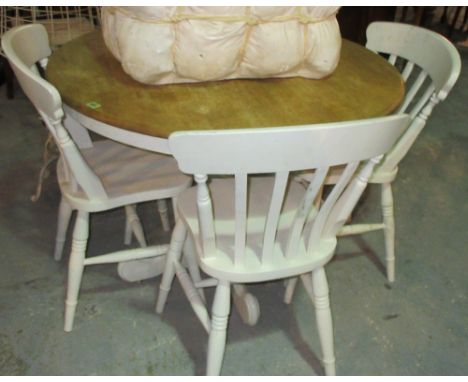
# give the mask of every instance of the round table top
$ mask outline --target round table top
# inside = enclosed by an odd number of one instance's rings
[[[299,78],[273,79],[245,79],[155,86],[142,84],[134,80],[124,72],[119,61],[115,59],[105,46],[101,33],[97,30],[73,40],[53,52],[47,65],[46,78],[58,89],[64,103],[79,112],[98,121],[128,130],[156,137],[167,138],[173,131],[188,130],[287,126],[371,118],[390,114],[399,106],[404,94],[404,82],[398,71],[381,57],[357,44],[343,39],[341,55],[337,69],[330,76],[319,80]]]

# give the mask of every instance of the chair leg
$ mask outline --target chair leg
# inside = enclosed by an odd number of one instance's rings
[[[395,227],[393,205],[393,197],[392,192],[391,183],[382,183],[381,204],[382,212],[384,224],[384,232],[386,256],[386,262],[387,278],[389,282],[394,282],[395,278]]]
[[[230,311],[230,285],[228,281],[219,281],[216,290],[213,304],[212,313],[211,330],[209,335],[207,364],[207,375],[220,375],[221,368],[225,350],[227,325]]]
[[[310,273],[306,273],[308,274],[302,274],[300,277],[306,291],[313,305],[315,305],[315,302],[314,297],[315,299],[314,293],[312,279]]]
[[[297,277],[293,277],[286,280],[286,288],[284,298],[284,303],[289,304],[291,303],[294,293],[298,279]]]
[[[136,205],[126,205],[125,207],[126,217],[126,221],[125,236],[124,242],[127,246],[131,243],[131,239],[132,231],[140,246],[141,247],[147,247],[147,245],[142,225],[138,216],[136,212]]]
[[[72,212],[72,208],[68,202],[62,197],[61,200],[58,213],[57,226],[57,230],[55,244],[54,254],[54,258],[56,261],[60,261],[62,257],[64,244],[66,237],[66,235],[70,220]]]
[[[167,297],[171,288],[171,285],[175,275],[175,271],[174,260],[179,261],[182,253],[182,248],[187,234],[187,230],[185,224],[182,220],[178,220],[172,234],[170,248],[167,255],[164,271],[159,289],[158,299],[156,305],[156,312],[160,314],[163,312]]]
[[[174,219],[177,223],[178,220],[178,216],[177,205],[177,196],[174,196],[171,201],[172,201],[172,203]]]
[[[329,299],[329,294],[328,285],[324,268],[322,267],[312,271],[312,278],[314,298],[317,326],[322,350],[325,373],[327,376],[331,376],[335,375],[335,362],[333,338],[333,327]]]
[[[194,283],[201,281],[201,276],[199,267],[196,258],[196,254],[192,237],[188,235],[183,248],[184,258],[185,259],[190,276]],[[198,293],[204,302],[206,302],[205,296],[203,288],[197,288]]]
[[[127,215],[126,215],[126,220],[124,236],[124,244],[126,245],[130,245],[132,240],[132,230],[130,221]],[[125,208],[126,214],[127,214],[127,210]]]
[[[65,305],[65,321],[64,330],[69,333],[72,329],[77,302],[84,266],[84,262],[89,231],[89,213],[82,211],[78,211],[73,235],[72,248],[69,263],[69,269],[67,285],[67,295]]]
[[[157,206],[158,210],[161,220],[163,229],[166,233],[170,231],[170,226],[168,214],[168,209],[166,200],[162,199],[158,200],[157,201]]]

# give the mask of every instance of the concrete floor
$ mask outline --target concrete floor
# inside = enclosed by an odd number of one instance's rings
[[[74,330],[68,334],[63,332],[63,306],[67,256],[59,264],[52,259],[59,193],[54,173],[45,181],[42,198],[36,204],[29,200],[34,191],[46,134],[29,102],[18,89],[14,100],[6,100],[4,85],[0,90],[0,300],[0,375],[191,375],[204,373],[207,338],[176,282],[163,317],[154,314],[154,302],[159,278],[132,284],[120,280],[114,265],[93,266],[85,270]],[[394,185],[397,227],[397,280],[392,286],[388,285],[383,274],[383,238],[380,232],[340,240],[336,258],[326,267],[330,283],[338,375],[468,375],[468,201],[468,112],[468,48],[462,52],[463,70],[460,80],[446,101],[436,108],[425,130],[403,162]],[[298,289],[291,307],[282,303],[282,283],[270,283],[251,286],[251,290],[260,300],[262,315],[256,327],[243,325],[235,311],[231,316],[223,375],[310,375],[323,374],[318,359],[320,353],[313,311],[302,287]],[[122,247],[124,220],[123,209],[94,215],[91,221],[90,256]],[[170,238],[160,230],[155,203],[148,203],[138,207],[150,242],[167,242]],[[355,222],[379,218],[378,188],[371,186],[355,215]]]

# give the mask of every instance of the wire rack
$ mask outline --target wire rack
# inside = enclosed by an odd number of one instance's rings
[[[8,30],[15,26],[33,23],[39,23],[44,25],[49,35],[50,44],[53,48],[61,45],[81,35],[93,30],[101,25],[100,11],[100,7],[92,6],[36,6],[24,7],[2,6],[0,9],[0,37]]]

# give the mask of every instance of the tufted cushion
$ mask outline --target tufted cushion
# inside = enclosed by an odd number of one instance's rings
[[[319,79],[330,74],[337,66],[341,45],[341,40],[336,14],[339,7],[102,7],[103,34],[106,45],[112,53],[122,64],[123,69],[136,80],[148,84],[159,84],[206,81],[239,78],[289,77],[296,76]]]

